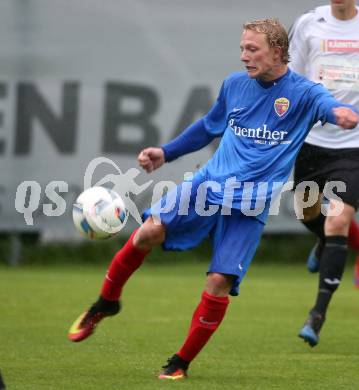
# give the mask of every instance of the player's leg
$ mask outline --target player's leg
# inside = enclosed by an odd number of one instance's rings
[[[307,267],[308,271],[314,273],[318,272],[320,259],[323,251],[325,239],[323,239],[325,218],[320,212],[321,202],[318,201],[315,205],[303,209],[303,217],[302,223],[308,230],[313,232],[317,237],[317,241],[307,258]],[[350,224],[348,236],[348,246],[353,249],[359,254],[359,224],[353,219]],[[359,255],[356,256],[354,271],[354,285],[359,289]],[[322,193],[319,199],[323,199]]]
[[[317,238],[317,242],[316,243],[309,254],[307,260],[307,268],[311,273],[318,272],[319,268],[319,264],[323,249],[325,241],[324,227],[325,221],[325,216],[321,212],[321,205],[323,197],[322,193],[320,193],[318,199],[315,204],[309,207],[304,207],[302,211],[303,211],[303,217],[304,217],[301,221],[306,228],[313,233],[314,233]],[[304,196],[296,191],[295,194],[295,200],[297,204],[301,204],[303,198],[305,202],[309,195],[309,190],[305,190]],[[300,203],[298,200],[299,197]]]
[[[307,267],[310,272],[317,272],[319,268],[319,262],[324,242],[324,227],[325,217],[321,212],[321,204],[323,197],[321,192],[324,186],[326,179],[325,172],[322,167],[326,166],[327,157],[325,149],[309,144],[305,143],[301,149],[296,160],[294,172],[295,203],[296,209],[300,209],[303,213],[303,218],[301,221],[305,227],[317,236],[317,242],[309,254],[307,261]],[[317,199],[313,199],[314,192],[314,188],[302,188],[303,182],[312,182],[317,184],[320,192]]]
[[[347,240],[350,224],[355,213],[355,209],[353,206],[340,202],[343,206],[343,210],[339,216],[327,216],[325,226],[325,243],[320,261],[319,274],[319,285],[315,305],[311,310],[307,321],[298,335],[311,346],[315,346],[319,341],[319,333],[324,323],[328,306],[332,298],[333,294],[339,286],[344,270],[347,253]],[[330,207],[339,206],[339,201],[335,200],[330,200]]]
[[[223,320],[229,301],[229,294],[232,288],[234,276],[210,272],[207,276],[205,289],[202,294],[201,299],[193,315],[191,324],[188,335],[178,354],[183,360],[190,362],[194,359],[208,341],[211,336],[217,329]]]
[[[181,379],[187,376],[187,369],[192,361],[207,343],[212,335],[217,329],[222,321],[229,303],[228,296],[233,284],[233,276],[216,273],[209,273],[207,277],[206,287],[201,296],[200,302],[194,312],[187,337],[184,343],[178,352],[170,358],[159,376],[160,379]]]
[[[301,181],[313,180],[322,188],[326,180],[339,169],[345,178],[349,178],[348,184],[350,193],[347,203],[352,205],[357,209],[357,195],[359,190],[357,176],[359,173],[358,149],[328,149],[305,143],[299,153],[295,165],[294,176],[295,188]],[[318,237],[317,242],[307,259],[307,267],[310,272],[317,272],[319,269],[319,262],[323,248],[324,241],[322,235],[325,218],[320,213],[317,209],[318,204],[305,210],[303,224]],[[359,253],[359,224],[353,219],[351,223],[348,238],[348,245],[357,252]],[[354,283],[359,288],[359,256],[357,256],[354,271]],[[337,176],[338,180],[342,180],[342,176]]]
[[[325,239],[323,238],[324,232],[325,217],[320,213],[323,196],[320,192],[320,200],[312,206],[303,209],[303,220],[301,220],[303,224],[306,228],[317,236],[317,241],[308,256],[307,261],[307,268],[309,272],[314,273],[318,272],[320,259],[323,251]],[[348,246],[359,253],[359,224],[353,219],[350,224],[348,236]],[[354,285],[359,289],[359,255],[356,256],[354,271]],[[305,199],[308,195],[304,195]]]
[[[154,223],[152,217],[149,217],[139,229],[135,230],[121,250],[116,253],[111,262],[105,277],[98,300],[84,313],[77,319],[71,327],[68,336],[71,341],[79,342],[85,339],[92,334],[96,326],[103,318],[117,314],[120,309],[120,298],[123,287],[129,278],[141,265],[146,255],[150,252],[153,247],[162,243],[165,238],[165,227],[161,224]]]
[[[180,379],[185,377],[190,364],[207,343],[212,335],[218,328],[224,318],[229,302],[229,294],[238,296],[238,287],[246,272],[257,248],[264,226],[262,222],[252,217],[246,217],[237,210],[232,210],[232,216],[221,216],[217,223],[213,237],[213,257],[207,274],[206,285],[198,305],[194,312],[187,336],[183,344],[176,354],[170,359],[159,377],[161,379]]]
[[[155,224],[152,219],[150,216],[141,227],[133,232],[129,239],[122,249],[116,253],[112,261],[105,277],[100,296],[109,301],[118,301],[121,295],[122,289],[127,280],[132,274],[142,263],[145,257],[151,250],[154,247],[161,244],[165,238],[165,227],[161,224]]]

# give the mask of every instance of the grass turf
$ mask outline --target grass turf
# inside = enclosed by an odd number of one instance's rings
[[[180,383],[163,383],[155,379],[160,367],[179,347],[186,333],[193,310],[197,303],[202,289],[206,263],[173,262],[169,264],[152,262],[142,267],[128,285],[123,295],[124,305],[122,313],[117,317],[105,320],[90,339],[77,344],[66,341],[66,333],[71,323],[95,298],[105,270],[103,265],[90,266],[85,264],[44,266],[34,265],[13,269],[0,266],[1,319],[0,324],[0,367],[9,390],[42,389],[120,389],[139,390],[167,388],[207,389],[359,389],[358,355],[359,335],[357,328],[359,291],[352,288],[352,266],[348,267],[344,280],[331,306],[328,321],[323,329],[320,344],[312,350],[298,338],[297,334],[313,301],[317,283],[316,276],[308,275],[303,264],[263,264],[255,261],[243,284],[240,297],[233,298],[226,318],[219,330],[191,366],[188,380]]]

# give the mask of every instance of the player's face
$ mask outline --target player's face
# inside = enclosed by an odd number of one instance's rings
[[[271,48],[269,45],[265,34],[256,32],[251,30],[244,30],[242,36],[240,45],[241,53],[241,60],[245,66],[249,77],[259,79],[263,81],[270,81],[275,79],[278,77],[275,73],[275,67],[278,62],[278,48]]]

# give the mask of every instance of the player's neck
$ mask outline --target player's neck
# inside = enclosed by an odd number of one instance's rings
[[[271,72],[264,74],[260,77],[258,77],[258,80],[266,83],[275,81],[283,76],[287,73],[288,69],[288,68],[286,64],[282,64],[279,66],[274,68]]]
[[[353,7],[343,8],[332,7],[331,10],[332,14],[336,19],[343,20],[348,20],[352,19],[356,16],[358,11],[357,10],[356,6],[354,5]]]

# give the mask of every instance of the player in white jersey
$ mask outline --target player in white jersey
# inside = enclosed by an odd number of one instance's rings
[[[295,168],[295,185],[305,180],[314,181],[319,185],[320,195],[314,205],[303,210],[304,217],[303,224],[318,236],[318,240],[309,257],[307,265],[311,272],[319,271],[319,287],[315,305],[309,313],[309,318],[298,335],[313,347],[318,343],[320,330],[323,324],[332,295],[339,285],[343,272],[347,255],[347,241],[354,249],[359,250],[359,228],[353,218],[358,206],[359,196],[359,126],[350,132],[345,132],[335,125],[327,123],[323,126],[318,122],[308,136],[297,158]],[[359,109],[359,15],[355,0],[331,0],[330,5],[321,6],[301,16],[294,24],[289,34],[290,43],[291,69],[304,75],[313,81],[322,83],[341,102],[351,104]],[[325,217],[321,212],[322,193],[325,183],[333,180],[344,181],[347,190],[337,195],[344,201],[343,212],[338,216]],[[337,200],[329,199],[333,205]]]

